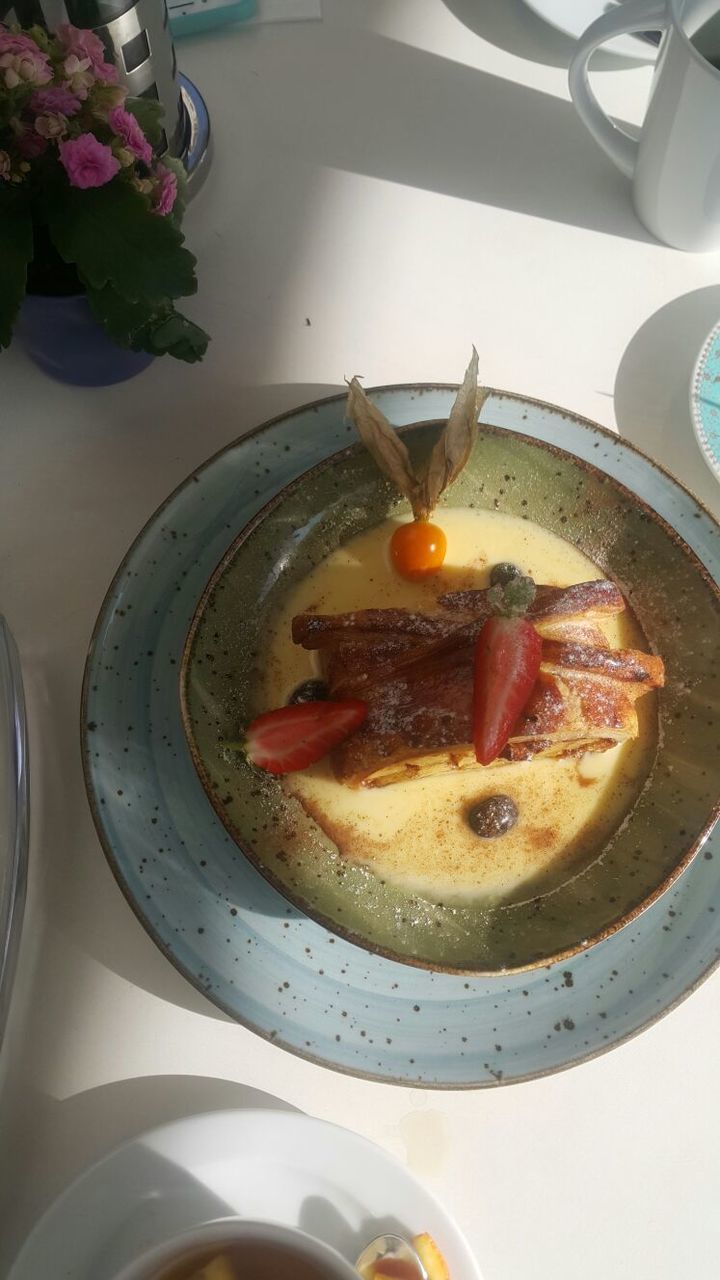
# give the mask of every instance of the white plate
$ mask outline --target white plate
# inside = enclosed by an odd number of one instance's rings
[[[593,21],[615,5],[606,0],[525,0],[526,6],[551,25],[577,41]],[[608,42],[603,48],[607,51],[622,57],[637,61],[650,62],[655,60],[657,49],[650,43],[635,35],[625,35]]]
[[[366,1242],[385,1231],[406,1235],[430,1231],[447,1259],[452,1280],[483,1280],[462,1233],[437,1201],[389,1154],[355,1133],[299,1113],[248,1110],[208,1113],[173,1122],[126,1143],[84,1172],[41,1219],[11,1269],[10,1280],[110,1280],[136,1253],[171,1236],[175,1232],[232,1214],[301,1228],[328,1243],[353,1262]]]

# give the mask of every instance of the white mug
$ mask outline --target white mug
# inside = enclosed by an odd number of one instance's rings
[[[720,248],[720,0],[628,0],[596,20],[581,37],[569,71],[569,86],[574,105],[590,133],[632,183],[634,207],[639,218],[657,238],[674,247],[694,252]],[[587,67],[591,54],[600,45],[619,34],[658,29],[664,30],[653,78],[651,95],[639,142],[627,135],[603,113],[589,84]]]

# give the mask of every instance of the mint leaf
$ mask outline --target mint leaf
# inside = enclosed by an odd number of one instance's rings
[[[0,349],[10,345],[14,323],[26,290],[27,267],[33,256],[33,235],[32,222],[29,208],[12,195],[0,200],[0,243],[2,247],[0,254]]]
[[[504,585],[498,584],[488,589],[487,600],[492,608],[493,612],[501,616],[510,617],[522,616],[526,613],[536,596],[536,586],[532,578],[525,576],[517,576]]]
[[[176,311],[171,302],[157,307],[146,302],[129,302],[118,295],[112,287],[106,286],[103,290],[87,289],[88,301],[95,317],[103,326],[110,337],[121,346],[146,351],[157,356],[168,354],[187,362],[194,362],[203,358],[209,341],[208,336],[203,330]]]
[[[194,293],[198,287],[194,274],[195,258],[183,245],[183,234],[168,219],[152,213],[145,198],[122,180],[116,179],[102,187],[89,189],[58,188],[47,201],[48,226],[53,243],[64,260],[75,264],[88,285],[99,291],[109,284],[126,301],[162,304],[169,299]]]

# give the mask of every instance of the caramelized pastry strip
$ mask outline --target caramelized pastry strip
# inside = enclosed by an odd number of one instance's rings
[[[614,680],[642,684],[648,687],[662,687],[664,683],[664,665],[662,659],[655,655],[636,650],[616,649],[548,639],[543,641],[542,655],[543,665],[548,669],[567,669],[611,677]]]
[[[369,609],[334,615],[307,613],[297,615],[292,622],[292,638],[295,643],[312,650],[331,646],[345,639],[376,638],[387,633],[418,642],[449,641],[452,648],[473,638],[491,612],[486,590],[449,593],[440,597],[439,602],[447,607],[448,613],[425,614],[403,609]],[[614,583],[602,579],[565,588],[540,586],[527,615],[536,621],[559,621],[576,617],[601,616],[621,612],[625,607],[623,597]]]
[[[528,611],[528,617],[534,619],[601,615],[608,615],[624,611],[625,604],[622,594],[613,582],[601,579],[564,587],[538,585],[535,599]],[[488,589],[480,589],[445,593],[439,597],[439,603],[449,610],[478,612],[485,618],[491,610],[487,602]]]
[[[425,663],[448,659],[451,654],[474,642],[491,610],[487,602],[487,590],[452,593],[439,598],[442,604],[454,601],[447,614],[424,614],[402,609],[371,609],[333,615],[307,613],[298,615],[292,621],[292,641],[310,650],[335,648],[345,642],[367,645],[369,652],[382,636],[394,638],[393,653],[384,653],[382,661],[370,663],[370,670],[360,662],[357,674],[341,682],[344,693],[351,687],[359,689],[393,678],[419,662]],[[536,621],[560,622],[573,617],[612,614],[624,610],[624,599],[613,582],[598,580],[563,588],[540,585],[529,615]],[[458,600],[466,601],[462,614]]]
[[[412,645],[395,652],[379,653],[376,648],[351,647],[348,641],[327,652],[326,672],[335,696],[362,695],[362,691],[403,676],[417,680],[432,673],[440,665],[467,660],[477,631],[470,624],[444,640],[425,645]],[[582,634],[578,640],[543,638],[542,663],[546,670],[585,672],[590,675],[605,676],[624,683],[636,683],[650,688],[661,687],[664,683],[664,664],[659,657],[636,650],[610,649],[604,644],[584,643]]]
[[[292,636],[294,643],[300,644],[307,649],[325,648],[345,639],[355,640],[366,635],[374,640],[386,633],[405,636],[410,640],[426,641],[449,636],[462,624],[462,619],[442,614],[422,614],[403,609],[366,609],[343,614],[328,615],[308,613],[297,615],[292,621]],[[470,613],[468,621],[476,622],[476,615]]]
[[[352,693],[366,698],[369,709],[366,723],[333,753],[337,777],[349,785],[384,785],[397,779],[477,766],[471,745],[472,715],[473,647],[458,649],[449,660],[418,662],[390,680],[375,681],[371,665],[363,672],[349,646],[340,646],[337,651],[326,651],[331,696]],[[549,641],[550,660],[543,660],[536,685],[503,753],[505,760],[527,760],[537,756],[565,757],[589,751],[602,751],[638,734],[635,700],[664,681],[661,659],[632,650],[614,651],[593,646]]]

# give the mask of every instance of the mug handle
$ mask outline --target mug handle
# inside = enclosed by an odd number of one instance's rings
[[[569,69],[569,86],[571,98],[582,121],[596,141],[626,176],[632,177],[637,157],[638,143],[615,124],[601,108],[590,86],[588,75],[588,62],[595,48],[616,36],[651,29],[666,28],[670,25],[669,0],[626,0],[620,7],[603,15],[590,25],[580,39]]]

